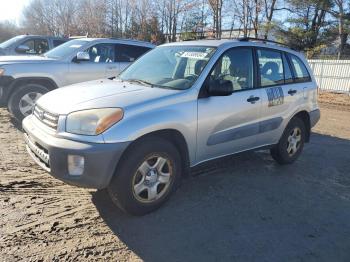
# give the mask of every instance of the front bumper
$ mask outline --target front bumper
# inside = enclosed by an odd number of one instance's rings
[[[103,144],[79,142],[55,137],[45,132],[35,125],[29,116],[23,120],[23,126],[25,133],[26,146],[28,152],[37,164],[50,173],[54,177],[67,183],[75,186],[102,189],[107,187],[115,171],[117,164],[120,159],[123,152],[129,144],[129,142]],[[70,175],[68,169],[68,155],[76,155],[84,157],[84,170],[82,175],[76,176]]]
[[[0,107],[2,107],[7,106],[8,98],[10,93],[11,87],[14,81],[14,78],[10,76],[0,76]]]

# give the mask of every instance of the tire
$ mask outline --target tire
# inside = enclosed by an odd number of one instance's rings
[[[157,209],[166,201],[179,185],[181,177],[181,158],[177,149],[172,143],[162,138],[150,137],[141,140],[132,145],[127,150],[123,156],[111,181],[107,189],[112,200],[119,208],[132,215],[144,215]]]
[[[288,124],[281,137],[278,144],[271,149],[270,151],[272,158],[282,165],[289,164],[293,163],[300,155],[303,149],[305,141],[306,133],[306,128],[304,122],[299,117],[294,117]],[[300,140],[298,143],[298,138],[300,134]],[[293,146],[295,142],[295,148]],[[299,135],[294,135],[300,133]],[[293,137],[294,139],[289,138]]]
[[[30,113],[33,108],[34,104],[39,97],[49,91],[47,88],[41,85],[37,84],[29,84],[22,86],[16,90],[14,92],[11,96],[8,102],[8,109],[11,114],[19,121],[21,122],[26,116],[30,114]],[[27,108],[28,108],[28,109],[25,114],[23,110]],[[33,104],[26,102],[27,101],[31,101],[32,103]]]

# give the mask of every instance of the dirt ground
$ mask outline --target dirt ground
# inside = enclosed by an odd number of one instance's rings
[[[156,212],[142,217],[129,217],[115,208],[104,191],[87,190],[69,186],[51,177],[35,165],[25,152],[22,135],[11,120],[6,110],[0,108],[0,261],[93,261],[97,260],[118,261],[323,261],[350,261],[350,107],[345,104],[331,104],[321,103],[321,121],[313,130],[312,139],[297,162],[289,166],[279,166],[272,159],[267,151],[240,154],[203,165],[192,170],[192,177],[184,180],[180,188],[165,206]]]

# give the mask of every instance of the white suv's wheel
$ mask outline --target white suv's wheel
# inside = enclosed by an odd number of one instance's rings
[[[181,164],[181,158],[177,149],[172,143],[162,138],[151,137],[140,140],[127,149],[119,164],[115,174],[108,188],[109,193],[113,202],[126,212],[135,215],[143,215],[152,211],[158,208],[169,198],[171,194],[177,187],[180,180],[182,167]]]
[[[22,121],[24,117],[28,116],[33,112],[34,106],[37,100],[44,94],[48,92],[48,89],[41,85],[35,84],[28,84],[21,87],[14,92],[11,96],[8,103],[8,109],[13,115],[17,120]]]
[[[306,134],[306,130],[304,122],[300,118],[296,117],[290,121],[285,130],[278,144],[271,149],[271,154],[274,159],[280,164],[289,164],[294,162],[298,158],[302,151],[304,146]]]

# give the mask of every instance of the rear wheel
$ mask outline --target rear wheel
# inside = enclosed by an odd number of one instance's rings
[[[11,96],[8,103],[8,109],[17,120],[22,121],[24,118],[32,113],[36,102],[41,96],[49,91],[48,89],[41,85],[37,84],[28,84],[21,87],[14,92]]]
[[[300,118],[296,117],[290,121],[285,130],[278,144],[274,147],[270,151],[273,158],[280,164],[289,164],[294,162],[298,158],[302,151],[305,143],[306,130],[304,122]]]
[[[148,138],[135,143],[128,151],[122,159],[112,180],[108,188],[109,195],[115,204],[128,213],[135,215],[143,215],[152,211],[158,208],[170,197],[171,193],[175,190],[179,183],[181,174],[181,158],[175,146],[170,142],[164,139],[158,138]]]

